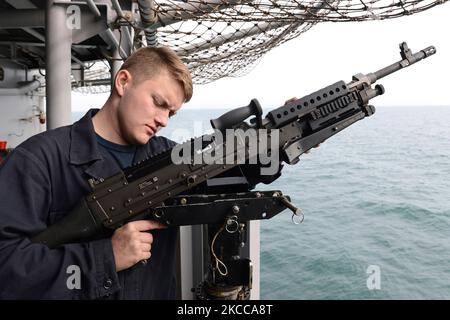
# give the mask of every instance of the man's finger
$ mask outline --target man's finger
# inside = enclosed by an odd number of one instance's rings
[[[298,99],[297,97],[293,97],[289,99],[290,100],[285,101],[285,105]]]
[[[139,238],[141,242],[151,244],[153,241],[153,235],[151,233],[147,232],[140,232]]]
[[[156,229],[163,229],[168,227],[158,222],[151,220],[139,220],[137,221],[133,221],[128,224],[132,224],[132,227],[138,231],[144,231]]]
[[[146,243],[142,243],[144,244],[141,244],[141,248],[143,252],[150,252],[151,250],[151,244]]]
[[[317,148],[322,144],[320,143],[316,145],[311,148]],[[311,150],[312,149],[309,149],[303,153],[308,154],[309,154]]]

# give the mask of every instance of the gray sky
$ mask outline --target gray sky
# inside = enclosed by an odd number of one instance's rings
[[[355,23],[346,22],[338,23],[319,23],[300,36],[270,51],[248,75],[238,78],[225,78],[206,85],[198,85],[194,87],[194,97],[184,108],[236,108],[247,104],[253,98],[257,98],[263,107],[271,108],[279,106],[290,97],[301,97],[337,81],[342,80],[349,82],[353,74],[373,72],[400,59],[398,44],[405,40],[414,53],[433,44],[437,49],[437,54],[412,66],[378,81],[387,89],[385,94],[372,100],[375,106],[411,106],[450,105],[450,91],[448,87],[450,70],[450,2],[423,12],[395,19]],[[72,94],[72,107],[73,111],[83,111],[93,107],[100,107],[106,99],[107,95],[103,94],[85,96],[80,94]]]

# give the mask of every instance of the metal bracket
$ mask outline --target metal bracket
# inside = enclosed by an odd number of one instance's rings
[[[240,223],[254,220],[269,219],[286,209],[283,199],[289,200],[289,197],[282,195],[281,191],[262,191],[258,192],[251,192],[227,194],[207,195],[184,195],[171,198],[164,207],[158,207],[149,210],[152,218],[172,226],[206,224],[221,224],[226,220],[227,232],[232,233],[237,232]],[[281,196],[275,198],[271,195],[275,193]]]

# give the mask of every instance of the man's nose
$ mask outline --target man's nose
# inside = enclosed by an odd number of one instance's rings
[[[168,123],[169,114],[169,110],[165,111],[162,111],[158,112],[155,118],[155,121],[158,126],[162,127],[166,127]]]

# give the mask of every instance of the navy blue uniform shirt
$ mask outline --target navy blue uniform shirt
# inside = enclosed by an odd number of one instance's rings
[[[74,124],[41,133],[30,138],[15,149],[0,166],[0,299],[176,299],[176,252],[178,228],[170,228],[152,231],[154,238],[151,257],[146,265],[140,264],[117,273],[110,238],[81,243],[64,245],[52,250],[41,244],[32,244],[29,239],[66,215],[77,203],[80,199],[91,191],[87,182],[89,178],[105,178],[117,172],[120,168],[117,162],[110,153],[98,146],[91,118],[98,110],[90,110],[84,117]],[[135,161],[139,161],[173,146],[175,143],[163,137],[151,137],[147,144],[136,148]],[[81,276],[78,289],[73,277],[78,271]]]

